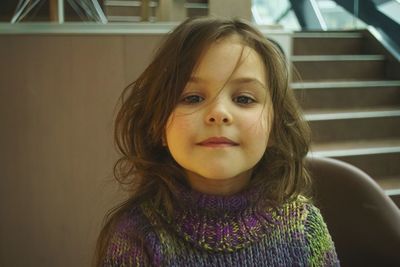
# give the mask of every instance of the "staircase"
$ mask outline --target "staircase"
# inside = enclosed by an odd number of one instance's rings
[[[292,62],[300,77],[294,75],[292,86],[305,112],[306,118],[309,122],[313,133],[312,154],[316,156],[330,157],[345,161],[359,167],[375,179],[375,180],[400,208],[400,67],[400,63],[391,56],[367,30],[358,32],[299,32],[294,34]]]

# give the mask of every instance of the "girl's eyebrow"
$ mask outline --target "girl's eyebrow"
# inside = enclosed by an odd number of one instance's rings
[[[250,77],[238,77],[240,78],[235,78],[228,81],[228,84],[236,84],[234,85],[243,84],[249,84],[254,83],[261,87],[265,89],[266,87],[259,79]],[[200,77],[192,76],[189,80],[188,82],[193,83],[207,83],[207,80]]]
[[[188,82],[195,83],[206,83],[206,80],[199,77],[193,76],[190,77]]]
[[[241,78],[236,78],[229,81],[228,83],[231,84],[249,84],[254,83],[261,87],[265,89],[266,87],[259,79],[250,77],[239,77]]]

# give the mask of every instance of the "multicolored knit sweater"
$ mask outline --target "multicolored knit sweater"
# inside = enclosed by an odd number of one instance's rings
[[[302,197],[276,208],[264,208],[258,200],[259,193],[255,190],[248,190],[232,196],[212,196],[193,191],[182,187],[177,196],[177,201],[183,205],[176,205],[173,218],[168,217],[164,211],[152,209],[150,202],[135,207],[118,222],[108,245],[104,266],[258,266],[340,266],[335,250],[334,245],[319,210]],[[155,226],[161,218],[170,225],[169,230]]]

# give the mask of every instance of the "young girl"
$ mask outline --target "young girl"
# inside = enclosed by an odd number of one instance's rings
[[[123,155],[115,165],[114,171],[117,181],[132,188],[132,196],[110,214],[98,240],[96,258],[96,266],[338,266],[339,262],[330,236],[319,211],[306,196],[310,185],[310,180],[304,165],[309,145],[309,129],[289,88],[287,64],[279,49],[254,28],[243,21],[207,18],[187,19],[169,35],[146,70],[122,95],[122,105],[116,119],[115,138],[119,149]]]

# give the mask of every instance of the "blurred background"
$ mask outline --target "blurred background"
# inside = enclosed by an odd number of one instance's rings
[[[128,196],[113,180],[112,167],[118,157],[113,142],[113,121],[118,105],[118,98],[123,89],[141,73],[150,61],[159,41],[181,21],[188,17],[210,15],[245,18],[255,24],[266,36],[279,44],[291,65],[296,68],[299,75],[292,73],[292,87],[303,108],[313,132],[312,155],[340,159],[361,168],[375,180],[390,199],[400,206],[400,52],[399,1],[371,0],[348,1],[302,0],[230,0],[160,0],[156,1],[104,0],[1,0],[0,5],[0,167],[0,266],[89,266],[96,240],[105,212]]]

